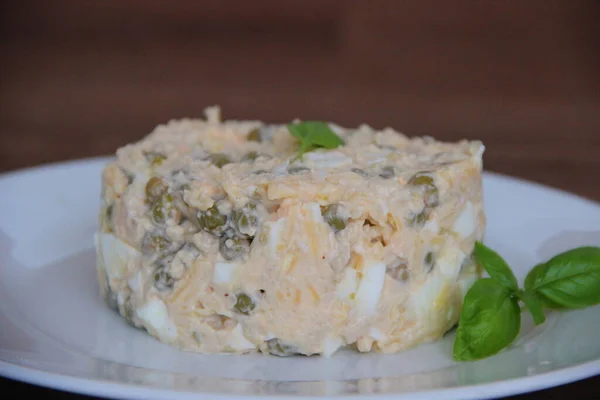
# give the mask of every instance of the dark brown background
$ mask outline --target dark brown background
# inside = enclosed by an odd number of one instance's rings
[[[285,122],[294,118],[331,120],[350,127],[365,122],[376,128],[390,126],[411,135],[428,134],[444,140],[481,139],[486,145],[485,168],[566,189],[600,201],[600,0],[494,1],[373,1],[293,0],[153,1],[149,0],[61,1],[28,0],[0,2],[0,172],[44,163],[113,153],[117,147],[141,138],[156,125],[172,118],[201,117],[204,106],[220,104],[225,117]],[[570,391],[586,389],[595,379],[530,396],[534,398],[559,398]]]

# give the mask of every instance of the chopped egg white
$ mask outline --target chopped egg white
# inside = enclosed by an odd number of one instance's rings
[[[343,346],[346,345],[344,341],[340,336],[334,337],[329,336],[324,340],[322,355],[327,358],[329,358]]]
[[[473,206],[471,202],[467,202],[462,211],[455,221],[452,228],[457,234],[464,238],[470,237],[475,231],[476,227],[476,220]]]
[[[285,216],[272,223],[269,232],[268,246],[272,256],[277,256],[277,252],[278,248],[285,225],[286,220]]]
[[[367,165],[370,165],[384,162],[391,151],[385,149],[381,149],[374,146],[369,146],[361,151],[358,157],[362,160],[361,161]]]
[[[177,328],[174,323],[170,320],[167,308],[164,302],[155,298],[150,300],[141,307],[136,310],[137,317],[147,323],[156,333],[159,338],[160,339],[168,342],[178,337]]]
[[[231,335],[229,340],[229,344],[233,349],[237,351],[250,350],[255,348],[256,346],[246,338],[243,332],[242,326],[238,323],[234,329],[232,330]]]
[[[328,125],[331,130],[338,135],[344,135],[346,131],[343,127],[335,123],[329,122]]]
[[[272,172],[274,175],[278,177],[285,176],[288,174],[288,169],[287,165],[283,164],[273,169]]]
[[[139,256],[140,254],[136,249],[128,245],[119,239],[114,235],[110,233],[100,233],[96,235],[96,248],[101,256],[108,275],[109,279],[120,279],[124,277],[126,273],[129,261]]]
[[[387,215],[389,212],[390,211],[388,207],[386,202],[381,199],[380,200],[378,203],[378,207],[379,206],[383,215]]]
[[[142,271],[138,270],[136,273],[131,276],[128,280],[128,286],[133,292],[137,292],[141,288],[142,282]]]
[[[377,341],[381,341],[386,339],[385,335],[379,329],[372,327],[369,330],[369,336],[373,339]]]
[[[472,158],[476,166],[480,168],[482,167],[482,156],[485,151],[485,145],[481,144],[475,153],[476,154],[473,154]]]
[[[227,283],[231,282],[236,268],[236,264],[232,263],[220,262],[216,262],[215,264],[213,276],[213,282],[218,284]]]
[[[451,320],[454,314],[454,307],[450,306],[448,309],[446,316],[446,318],[449,322]]]
[[[416,292],[412,294],[410,300],[412,304],[412,308],[416,311],[419,316],[426,316],[431,314],[433,309],[439,306],[438,301],[445,288],[448,283],[448,279],[442,274],[432,274],[421,288],[419,288]]]
[[[323,152],[315,151],[313,152],[309,152],[304,155],[305,161],[307,165],[318,169],[325,168],[335,168],[350,164],[352,163],[352,159],[339,152],[335,151],[331,151]]]
[[[441,273],[452,279],[456,278],[460,270],[461,265],[463,262],[466,256],[460,249],[454,246],[446,245],[440,252],[436,263],[436,267],[440,270]]]
[[[311,202],[303,205],[303,208],[306,212],[306,216],[311,220],[314,222],[324,222],[319,204],[315,202]]]
[[[428,221],[427,222],[423,227],[423,230],[432,232],[433,233],[438,234],[440,230],[440,227],[438,222],[436,219],[432,219]]]
[[[470,288],[475,282],[477,279],[477,275],[474,273],[470,274],[465,274],[458,282],[458,284],[460,288],[461,294],[461,298],[465,298],[466,294]]]
[[[119,306],[123,306],[123,305],[125,302],[126,298],[124,292],[119,292],[117,296],[117,302]]]
[[[358,280],[357,273],[355,269],[350,267],[346,267],[343,272],[342,280],[337,284],[337,297],[343,300],[350,299],[351,295],[356,293],[358,284]]]
[[[386,265],[381,262],[371,262],[366,264],[363,272],[363,276],[360,282],[355,297],[357,310],[361,313],[367,314],[372,314],[375,310],[380,297],[383,286],[386,269]]]
[[[134,176],[133,183],[133,187],[141,191],[143,191],[145,187],[145,186],[150,178],[146,173],[141,171],[137,171]]]

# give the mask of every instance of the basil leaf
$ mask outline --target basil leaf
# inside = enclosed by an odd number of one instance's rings
[[[526,289],[532,290],[559,306],[569,308],[582,308],[594,305],[600,304],[600,247],[583,246],[558,254],[545,263],[537,266],[528,273],[525,285]]]
[[[298,157],[301,157],[305,152],[313,149],[316,147],[320,147],[328,149],[332,149],[344,144],[344,141],[340,137],[336,135],[326,123],[318,121],[306,121],[293,124],[288,124],[287,127],[290,133],[300,141],[300,147]]]
[[[486,278],[476,281],[466,294],[460,317],[453,351],[454,359],[458,361],[467,361],[481,359],[496,354],[513,342],[519,333],[521,321],[519,303],[511,294],[511,290],[493,278]]]
[[[477,240],[474,251],[476,261],[482,266],[491,277],[513,291],[518,291],[518,282],[512,271],[504,259],[494,251]]]
[[[545,322],[546,318],[543,311],[543,305],[542,301],[535,292],[527,291],[520,291],[519,296],[525,304],[530,312],[536,325],[539,325]]]
[[[540,279],[540,275],[542,274],[545,267],[544,263],[540,263],[530,270],[525,279],[524,284],[524,288],[527,290],[534,290],[534,283]]]
[[[542,262],[530,270],[526,278],[524,283],[524,287],[526,291],[535,292],[533,285],[536,280],[541,279],[537,277],[544,272],[543,271],[546,267]],[[542,303],[544,307],[552,309],[564,309],[565,307],[551,300],[546,297],[541,293],[536,293],[537,297]]]

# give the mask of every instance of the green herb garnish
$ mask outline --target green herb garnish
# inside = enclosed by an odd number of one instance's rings
[[[287,126],[290,133],[300,141],[300,147],[296,158],[301,158],[304,153],[319,147],[329,149],[335,148],[344,144],[344,141],[337,135],[336,135],[326,123],[318,121],[307,121],[299,123],[289,124]]]
[[[476,260],[491,277],[476,281],[465,296],[454,345],[454,359],[458,361],[473,361],[494,355],[512,343],[519,333],[521,317],[521,301],[532,315],[535,325],[545,323],[544,308],[559,309],[575,309],[600,304],[600,247],[583,246],[561,253],[531,269],[524,282],[524,289],[520,289],[513,273],[504,259],[498,254],[481,243],[476,241],[474,254]]]
[[[535,292],[548,308],[582,308],[595,305],[600,303],[600,247],[585,246],[570,250],[555,256],[545,263],[537,266],[529,272],[524,284],[526,291]]]
[[[518,282],[512,271],[504,259],[494,251],[477,241],[475,244],[474,254],[476,261],[482,265],[490,277],[503,284],[507,288],[514,292],[518,291]]]

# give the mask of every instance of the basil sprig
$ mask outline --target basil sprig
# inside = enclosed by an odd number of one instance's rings
[[[296,158],[301,158],[304,153],[319,147],[329,149],[335,148],[344,144],[344,141],[337,135],[336,135],[326,123],[318,121],[305,121],[286,125],[289,131],[289,132],[300,141],[300,147]]]
[[[521,301],[531,314],[536,325],[544,323],[546,318],[543,309],[575,309],[600,304],[600,247],[582,246],[559,254],[531,269],[525,280],[523,289],[519,288],[517,280],[506,261],[497,253],[480,242],[475,242],[474,255],[477,263],[483,267],[490,277],[476,281],[465,296],[457,330],[453,353],[455,361],[472,361],[488,357],[498,353],[513,342],[519,333],[521,318]]]

